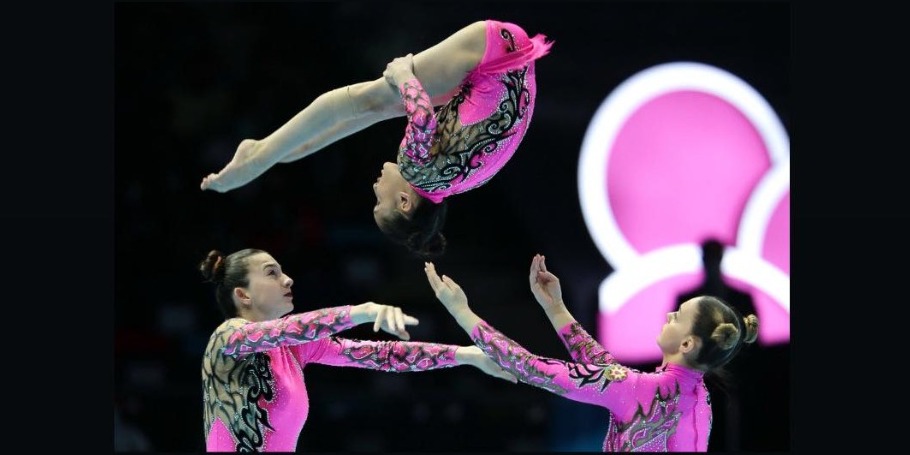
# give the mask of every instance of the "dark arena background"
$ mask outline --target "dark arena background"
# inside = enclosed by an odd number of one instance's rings
[[[698,62],[728,71],[753,88],[767,103],[790,135],[790,4],[780,2],[567,2],[485,2],[115,3],[116,284],[114,372],[115,450],[187,452],[204,450],[200,364],[208,336],[221,321],[210,287],[202,282],[196,266],[210,249],[262,248],[273,254],[293,280],[296,311],[371,301],[398,306],[421,321],[410,332],[413,340],[465,345],[471,342],[432,294],[419,261],[385,239],[372,222],[372,185],[384,161],[393,161],[406,124],[403,118],[384,121],[338,142],[301,161],[276,166],[246,186],[224,194],[199,191],[201,178],[227,164],[242,138],[264,138],[324,91],[379,77],[391,59],[428,48],[470,22],[490,18],[519,24],[531,35],[542,33],[555,43],[550,54],[536,62],[538,94],[533,120],[521,146],[503,170],[485,186],[450,199],[447,225],[448,253],[435,261],[438,270],[461,283],[476,313],[535,354],[567,360],[568,354],[528,289],[528,268],[534,253],[545,254],[549,268],[561,279],[566,305],[591,334],[599,334],[599,285],[617,269],[598,249],[580,203],[579,160],[584,138],[599,107],[616,88],[638,72],[669,62]],[[489,451],[600,451],[609,415],[604,408],[566,400],[534,387],[498,380],[469,367],[403,375],[311,364],[305,371],[311,410],[297,447],[301,451]],[[713,389],[714,421],[709,451],[789,451],[791,445],[789,336],[782,340],[752,344],[728,366],[736,382],[732,401]],[[341,335],[350,338],[393,340],[364,324]],[[628,362],[618,361],[649,372],[654,362]]]

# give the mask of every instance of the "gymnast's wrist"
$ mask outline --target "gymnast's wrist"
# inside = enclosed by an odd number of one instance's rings
[[[455,355],[455,360],[458,365],[469,365],[476,366],[478,355],[483,355],[482,351],[475,346],[471,345],[472,346],[460,346],[456,348]]]
[[[545,307],[544,310],[548,318],[552,319],[556,317],[567,315],[569,313],[567,308],[562,300],[560,300],[553,304],[555,305]]]
[[[469,306],[468,306],[467,302],[456,302],[454,303],[444,304],[449,313],[456,319],[460,319],[473,313]]]
[[[353,323],[357,325],[370,322],[374,322],[377,314],[377,305],[373,301],[351,306],[350,317]]]
[[[394,76],[394,80],[396,81],[396,85],[403,88],[404,83],[414,80],[417,80],[416,75],[410,70],[399,70]]]

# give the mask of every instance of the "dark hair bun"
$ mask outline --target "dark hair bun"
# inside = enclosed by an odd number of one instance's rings
[[[445,237],[441,232],[436,232],[427,239],[423,239],[421,233],[414,233],[406,240],[406,247],[417,256],[427,259],[433,258],[441,255],[445,250],[447,242]]]
[[[208,254],[199,264],[199,269],[205,281],[210,282],[216,282],[219,277],[223,277],[224,267],[223,260],[223,256],[221,252],[217,250],[211,250]]]

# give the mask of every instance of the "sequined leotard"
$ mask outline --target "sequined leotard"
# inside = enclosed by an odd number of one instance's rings
[[[513,374],[521,381],[573,400],[605,407],[610,411],[610,422],[602,448],[604,452],[647,451],[675,451],[706,452],[712,421],[710,398],[700,371],[672,364],[668,364],[652,373],[643,373],[616,363],[613,357],[575,321],[558,330],[560,338],[569,350],[573,362],[540,357],[531,353],[483,321],[475,326],[471,334],[474,343],[501,366]]]
[[[351,306],[341,306],[287,316],[276,320],[254,323],[239,319],[228,319],[214,331],[207,346],[202,365],[202,377],[204,404],[204,430],[207,451],[295,451],[300,434],[308,415],[309,406],[303,371],[308,363],[364,368],[392,372],[422,371],[456,366],[455,355],[456,346],[417,342],[384,342],[351,340],[331,336],[336,333],[354,326],[350,316]]]
[[[429,96],[417,79],[402,82],[399,87],[408,122],[397,160],[401,174],[418,194],[437,204],[446,197],[476,188],[488,182],[511,158],[524,136],[533,114],[536,92],[534,61],[548,53],[552,43],[546,42],[544,34],[529,38],[523,29],[515,24],[486,20],[486,51],[478,65],[466,75],[452,98],[435,113]]]

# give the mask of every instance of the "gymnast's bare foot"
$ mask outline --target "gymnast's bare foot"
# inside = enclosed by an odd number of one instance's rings
[[[240,187],[248,183],[256,178],[263,173],[266,169],[258,163],[255,158],[255,152],[258,141],[250,139],[246,139],[241,142],[237,149],[233,158],[220,172],[210,174],[203,179],[200,186],[201,190],[211,190],[223,193]]]

